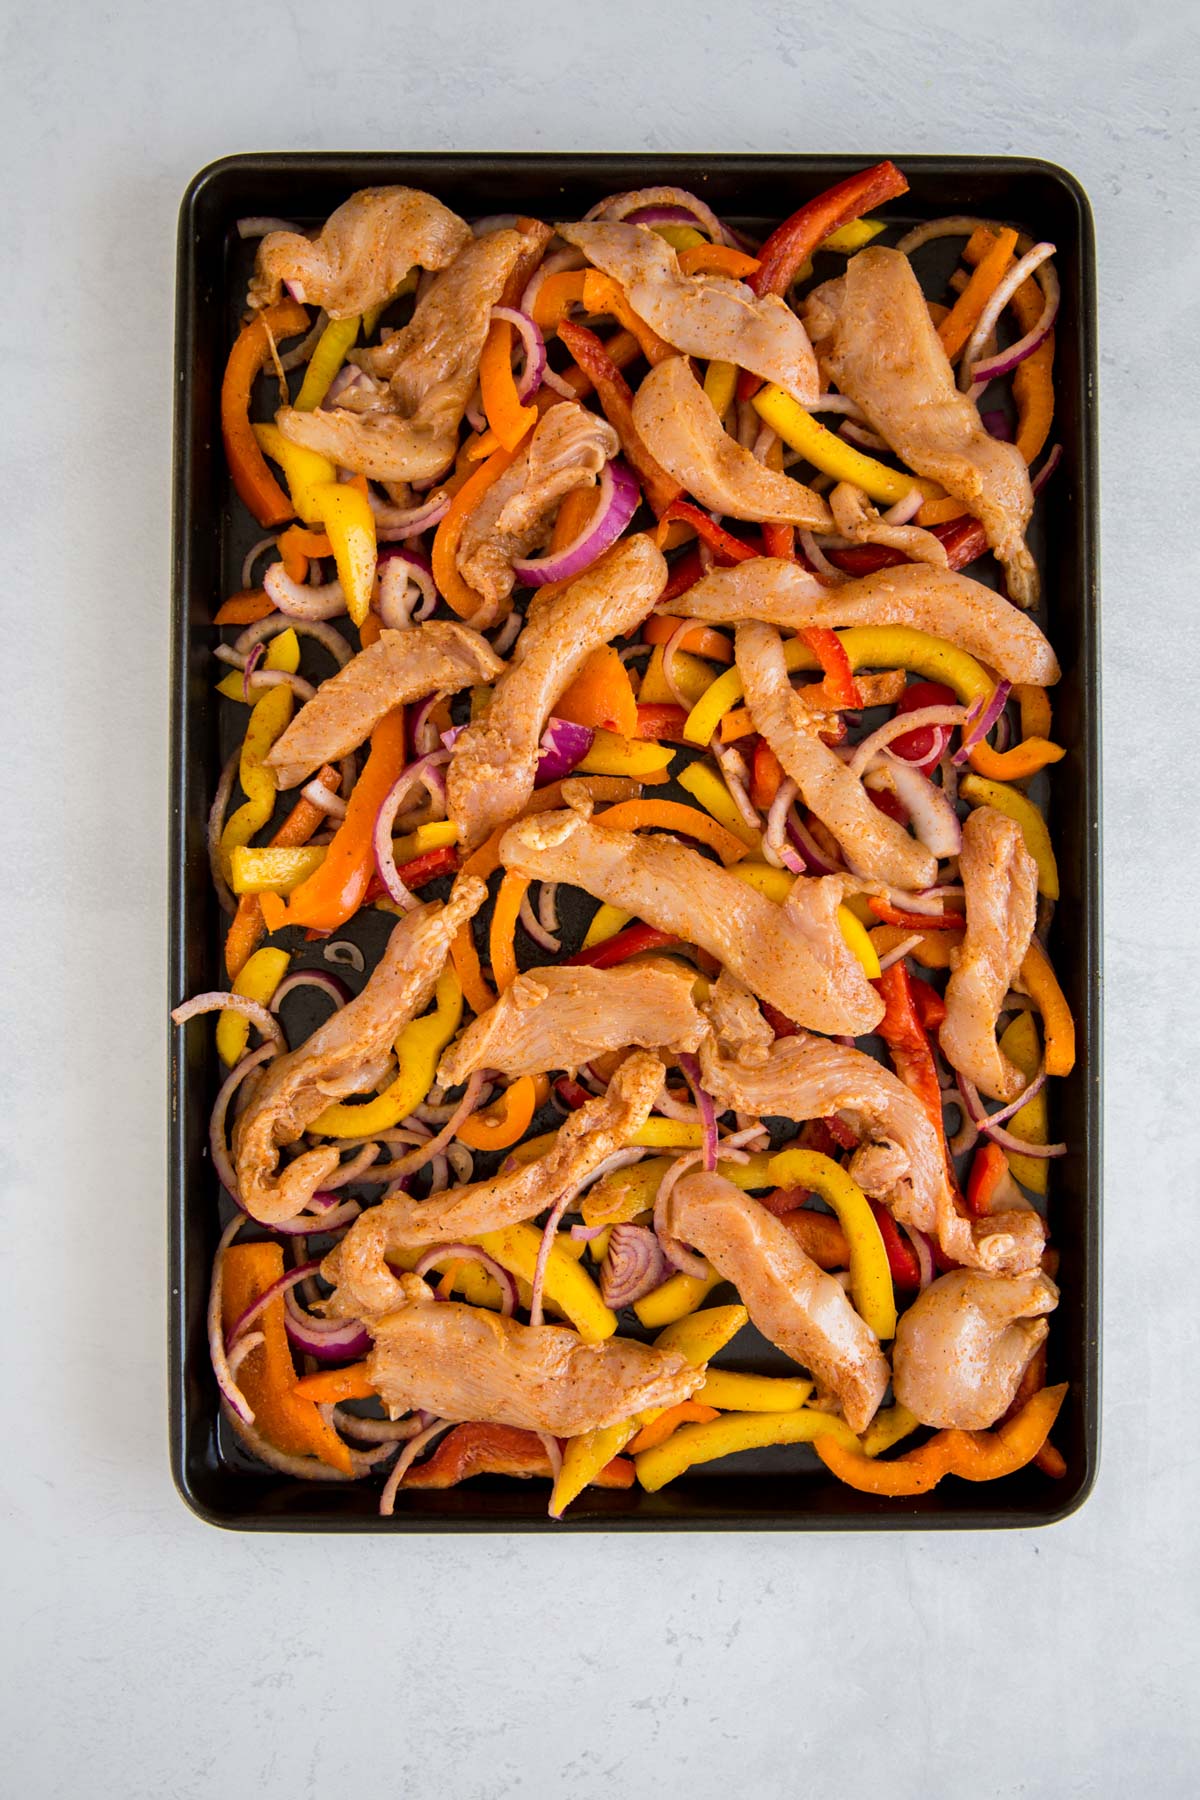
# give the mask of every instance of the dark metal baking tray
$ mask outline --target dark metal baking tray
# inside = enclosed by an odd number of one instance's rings
[[[1090,207],[1075,178],[1052,164],[1027,158],[901,157],[911,192],[886,212],[901,225],[952,213],[996,215],[1055,242],[1064,298],[1057,325],[1055,436],[1063,443],[1064,460],[1038,510],[1048,629],[1064,669],[1055,697],[1056,735],[1070,749],[1054,772],[1051,807],[1063,889],[1050,942],[1079,1027],[1079,1062],[1070,1079],[1052,1085],[1053,1134],[1071,1145],[1051,1179],[1051,1229],[1062,1254],[1062,1296],[1050,1337],[1050,1378],[1071,1383],[1055,1435],[1068,1464],[1067,1477],[1054,1483],[1032,1467],[995,1485],[948,1481],[923,1498],[899,1503],[861,1495],[835,1481],[803,1445],[698,1468],[657,1494],[588,1490],[560,1525],[546,1519],[546,1484],[487,1477],[447,1491],[402,1493],[392,1520],[376,1515],[378,1483],[327,1485],[288,1480],[248,1460],[221,1428],[206,1346],[205,1312],[210,1263],[220,1225],[205,1126],[218,1078],[211,1031],[171,1032],[169,1067],[170,1436],[173,1473],[182,1496],[201,1518],[232,1529],[311,1531],[802,1529],[981,1529],[1048,1524],[1076,1510],[1092,1488],[1098,1459],[1101,1187],[1101,1028],[1095,258]],[[218,404],[222,369],[242,303],[247,255],[234,223],[248,213],[318,221],[360,186],[400,182],[431,190],[467,218],[515,208],[545,218],[575,217],[605,193],[663,182],[693,189],[724,216],[775,220],[877,156],[442,154],[245,154],[216,162],[196,176],[182,202],[178,245],[174,521],[170,1003],[223,982],[219,914],[206,867],[206,820],[222,759],[210,620],[219,599],[237,586],[241,558],[257,530],[232,497],[221,448]]]

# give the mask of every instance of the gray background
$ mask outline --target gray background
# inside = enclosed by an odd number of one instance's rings
[[[3,1791],[21,1796],[397,1795],[783,1797],[1195,1793],[1197,1737],[1196,1358],[1197,1283],[1195,525],[1183,481],[1197,463],[1198,236],[1196,11],[1178,6],[817,4],[552,4],[156,3],[15,8],[2,13],[4,479],[0,507],[5,598],[2,1104],[4,1203],[0,1370],[4,1394]],[[1104,1454],[1097,1493],[1077,1517],[1041,1535],[311,1541],[218,1535],[186,1514],[167,1476],[164,1376],[164,952],[169,489],[174,227],[180,193],[195,169],[226,151],[289,147],[1011,152],[1064,162],[1092,194],[1101,252],[1109,1069]]]

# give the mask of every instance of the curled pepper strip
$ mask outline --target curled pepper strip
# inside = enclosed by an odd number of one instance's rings
[[[683,834],[714,849],[726,867],[745,859],[747,843],[706,813],[697,808],[666,800],[650,799],[620,803],[595,816],[593,823],[599,827],[634,831],[655,828]]]
[[[1049,959],[1041,945],[1034,938],[1021,965],[1020,978],[1026,990],[1034,1000],[1042,1016],[1045,1045],[1045,1065],[1048,1076],[1069,1075],[1075,1064],[1075,1028],[1072,1014]]]
[[[653,366],[677,352],[634,312],[621,285],[613,278],[594,269],[589,269],[584,274],[583,301],[586,312],[593,314],[610,314],[618,323],[635,336],[648,362]]]
[[[489,426],[506,449],[515,452],[528,432],[537,421],[538,415],[535,407],[522,404],[517,394],[511,363],[513,327],[507,319],[493,318],[479,363],[480,394]]]
[[[507,1148],[519,1141],[528,1130],[538,1103],[538,1086],[533,1075],[524,1075],[513,1081],[505,1091],[498,1102],[469,1116],[458,1128],[457,1139],[474,1151],[496,1151]]]
[[[771,1184],[783,1188],[802,1188],[818,1193],[834,1210],[844,1230],[850,1249],[851,1295],[861,1317],[882,1341],[894,1337],[896,1328],[896,1304],[888,1258],[880,1231],[865,1195],[848,1173],[830,1158],[812,1150],[790,1148],[771,1158],[768,1168]]]
[[[234,993],[266,1005],[270,1003],[287,970],[290,959],[288,951],[275,948],[264,948],[251,955],[238,972],[232,986]],[[216,1031],[216,1046],[222,1061],[230,1068],[240,1059],[246,1048],[249,1032],[249,1019],[244,1015],[231,1009],[220,1013]]]
[[[937,1138],[946,1177],[952,1192],[957,1192],[958,1184],[953,1161],[946,1142],[941,1089],[928,1037],[917,1007],[916,989],[927,984],[913,982],[902,960],[891,965],[874,984],[885,1004],[884,1016],[877,1029],[885,1041],[896,1074],[919,1102]]]
[[[272,342],[306,331],[309,321],[307,311],[292,299],[284,299],[267,308],[242,329],[230,352],[222,383],[220,408],[222,435],[231,478],[240,498],[263,527],[281,525],[293,516],[294,506],[269,471],[248,416],[253,383],[270,355]]]
[[[489,948],[493,974],[499,994],[505,992],[516,979],[518,971],[515,948],[515,930],[521,905],[530,884],[528,879],[509,870],[504,876],[494,905],[490,927]]]
[[[603,1302],[599,1289],[563,1244],[556,1239],[551,1245],[546,1265],[543,1290],[545,1301],[565,1316],[587,1343],[598,1343],[612,1336],[617,1328],[617,1317]],[[473,1238],[495,1261],[525,1282],[533,1283],[542,1237],[541,1229],[521,1222]]]
[[[265,756],[289,724],[293,707],[293,695],[287,686],[268,688],[253,707],[242,746],[239,768],[239,780],[247,799],[227,821],[221,833],[219,853],[223,870],[228,880],[233,849],[246,844],[269,820],[275,803],[277,781],[273,770],[265,764]]]
[[[849,1448],[837,1434],[818,1435],[815,1442],[816,1453],[835,1476],[858,1491],[888,1497],[916,1496],[930,1491],[948,1473],[969,1481],[987,1481],[1015,1472],[1038,1455],[1055,1421],[1068,1389],[1066,1383],[1039,1391],[1013,1419],[991,1431],[968,1432],[955,1429],[939,1432],[925,1444],[890,1462],[875,1461],[858,1448]]]
[[[309,361],[301,387],[293,403],[296,411],[313,411],[321,404],[358,336],[361,320],[359,314],[332,321],[327,325]]]
[[[568,1440],[563,1454],[562,1467],[555,1481],[549,1509],[551,1518],[559,1518],[567,1507],[623,1450],[635,1433],[636,1427],[632,1421],[623,1421],[618,1424],[594,1430]]]
[[[433,1010],[405,1026],[395,1044],[399,1072],[393,1082],[375,1098],[362,1104],[333,1104],[309,1128],[314,1134],[330,1136],[366,1136],[391,1129],[420,1105],[433,1085],[439,1056],[457,1032],[463,1012],[463,993],[453,968],[445,967],[438,978]]]
[[[705,1423],[720,1417],[717,1407],[698,1401],[689,1399],[668,1407],[643,1426],[628,1444],[629,1454],[635,1455],[664,1443],[680,1425],[691,1422]]]
[[[350,617],[356,626],[362,627],[370,608],[376,573],[377,541],[375,517],[367,498],[365,480],[358,476],[355,482],[318,484],[314,491],[314,499],[320,510],[328,541],[336,560],[337,571]]]
[[[762,419],[787,443],[817,468],[837,480],[850,482],[864,490],[870,498],[889,506],[907,497],[915,486],[927,491],[931,484],[903,471],[897,471],[858,450],[821,424],[785,390],[772,382],[755,395],[752,403]]]

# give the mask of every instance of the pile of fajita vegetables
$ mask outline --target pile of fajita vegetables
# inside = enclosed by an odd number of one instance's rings
[[[885,162],[815,197],[766,234],[736,228],[677,187],[605,196],[581,220],[459,219],[432,197],[397,188],[357,194],[320,228],[246,219],[256,267],[220,394],[236,528],[248,512],[263,532],[214,618],[223,697],[240,738],[217,783],[208,836],[229,985],[178,1006],[176,1024],[213,1013],[222,1075],[209,1133],[223,1227],[214,1261],[207,1332],[225,1420],[255,1457],[283,1473],[321,1481],[383,1480],[385,1516],[414,1491],[496,1476],[545,1478],[556,1518],[589,1487],[661,1489],[693,1466],[801,1442],[844,1484],[882,1498],[1066,1464],[1049,1437],[1067,1387],[1047,1384],[1047,1315],[1057,1303],[1048,1082],[1074,1066],[1074,1025],[1047,948],[1059,879],[1046,817],[1055,664],[1024,533],[1053,469],[1054,251],[991,219],[951,217],[904,232],[887,219],[905,176]],[[537,1042],[562,1045],[562,1062],[524,1066]]]

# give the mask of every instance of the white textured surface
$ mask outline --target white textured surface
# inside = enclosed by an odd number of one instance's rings
[[[1196,1792],[1196,1316],[1196,785],[1180,741],[1194,741],[1195,522],[1181,474],[1197,467],[1197,34],[1186,7],[791,5],[782,0],[591,4],[132,4],[6,8],[2,30],[4,477],[6,828],[0,875],[8,966],[3,994],[5,1520],[1,1788],[15,1796],[306,1796],[381,1791],[409,1797],[822,1795],[969,1796]],[[232,149],[388,147],[1013,151],[1064,162],[1091,191],[1100,241],[1104,442],[1109,1114],[1104,1458],[1097,1494],[1076,1518],[1044,1534],[953,1537],[319,1540],[223,1536],[193,1521],[170,1487],[165,1448],[162,1127],[169,479],[174,230],[180,192],[197,167]]]

